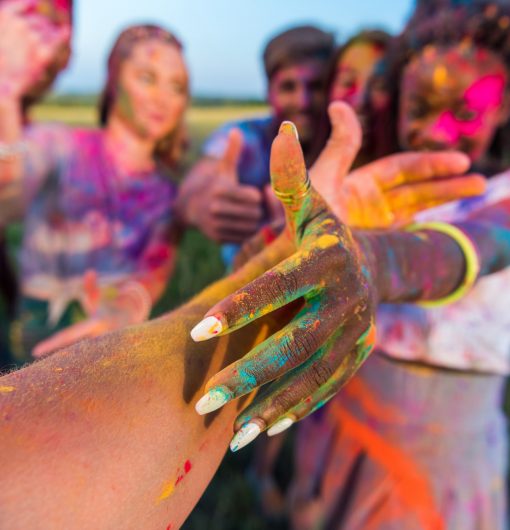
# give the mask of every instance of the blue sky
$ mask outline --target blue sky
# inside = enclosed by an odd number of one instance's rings
[[[88,92],[100,90],[103,81],[107,54],[117,34],[128,25],[141,22],[156,22],[174,31],[184,43],[187,63],[191,73],[192,90],[195,95],[234,97],[263,97],[265,90],[264,76],[260,58],[262,48],[269,37],[288,26],[305,23],[313,23],[335,33],[340,41],[363,27],[379,27],[395,32],[400,29],[412,10],[414,0],[178,0],[74,0],[77,5],[73,60],[68,71],[60,77],[57,87],[59,92]]]

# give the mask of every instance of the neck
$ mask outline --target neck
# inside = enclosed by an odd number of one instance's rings
[[[108,121],[105,131],[105,143],[107,152],[111,157],[118,168],[127,173],[150,171],[154,169],[155,163],[153,154],[155,147],[155,143],[153,139],[144,138],[133,130],[125,125],[117,116],[113,115]]]

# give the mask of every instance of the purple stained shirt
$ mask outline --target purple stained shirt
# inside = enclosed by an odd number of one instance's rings
[[[164,263],[172,251],[168,238],[172,204],[176,194],[176,187],[168,177],[157,171],[137,174],[123,175],[113,165],[104,148],[104,132],[98,129],[74,129],[59,125],[34,125],[28,129],[26,134],[28,146],[24,179],[25,227],[21,256],[22,287],[24,294],[50,300],[54,297],[72,297],[73,283],[80,283],[85,272],[90,269],[95,270],[101,280],[108,282],[132,278],[136,274],[149,272]],[[70,292],[56,294],[64,289]]]

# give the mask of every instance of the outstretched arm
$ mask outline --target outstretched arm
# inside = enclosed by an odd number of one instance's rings
[[[189,328],[209,306],[255,277],[280,258],[276,245],[271,251],[253,261],[237,274],[215,284],[182,308],[160,319],[79,344],[0,379],[0,509],[2,525],[8,528],[178,528],[194,505],[217,468],[232,435],[232,423],[240,405],[232,404],[216,417],[204,418],[195,413],[194,407],[205,381],[237,356],[276,329],[274,319],[268,319],[249,330],[208,344],[195,345],[189,337]]]

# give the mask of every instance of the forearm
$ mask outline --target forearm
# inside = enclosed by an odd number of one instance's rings
[[[4,526],[14,529],[37,525],[49,528],[107,528],[118,526],[125,528],[177,528],[195,504],[217,467],[232,435],[232,422],[238,411],[236,402],[224,408],[217,416],[204,418],[195,413],[194,406],[208,378],[235,358],[242,355],[274,329],[275,322],[266,320],[265,326],[257,325],[210,343],[194,344],[189,337],[189,331],[213,304],[269,267],[279,257],[267,255],[251,263],[235,275],[212,286],[181,309],[157,320],[76,345],[29,367],[0,378],[0,397],[2,404],[0,443],[0,466],[2,470],[0,493],[0,510]]]
[[[466,270],[466,262],[464,253],[456,241],[448,235],[432,230],[422,230],[411,233],[402,231],[386,232],[355,232],[355,236],[367,261],[368,267],[376,283],[380,302],[396,302],[439,299],[453,292],[465,278]],[[510,200],[497,204],[471,215],[466,221],[453,224],[458,228],[470,239],[477,251],[480,263],[479,276],[484,276],[510,266]]]

